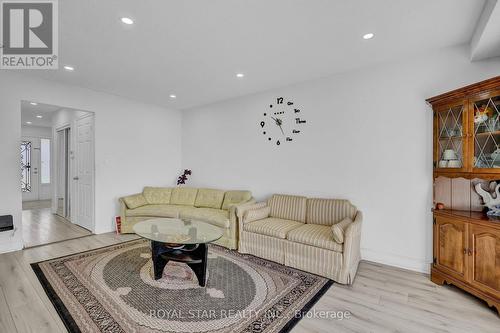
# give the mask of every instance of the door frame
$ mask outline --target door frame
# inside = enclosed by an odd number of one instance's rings
[[[91,112],[87,114],[79,117],[72,122],[72,127],[71,131],[73,137],[71,142],[70,161],[78,158],[77,126],[78,121],[85,119],[90,117],[92,126],[92,136],[91,134],[92,142],[91,147],[92,151],[91,154],[93,157],[91,180],[92,189],[91,202],[92,206],[91,210],[91,224],[89,230],[93,233],[95,233],[95,208],[96,204],[95,195],[95,124],[95,114]],[[72,215],[75,219],[74,223],[84,228],[77,220],[79,205],[78,206],[79,201],[77,187],[74,182],[74,178],[78,176],[78,163],[74,162],[70,168],[71,172],[71,176],[69,178],[71,182],[71,200],[70,202]]]
[[[59,147],[60,141],[58,135],[58,133],[69,129],[70,131],[69,137],[71,134],[71,124],[67,124],[62,126],[58,127],[53,130],[53,145],[54,157],[57,157],[51,160],[53,172],[52,176],[54,181],[52,192],[52,196],[53,200],[52,205],[52,213],[61,216],[57,213],[58,203],[58,199],[59,177],[59,157]],[[70,189],[71,183],[69,182],[71,163],[71,161],[68,156],[67,177],[66,192],[70,194]],[[65,218],[71,221],[71,216],[67,216],[67,212],[65,209],[63,218]],[[67,196],[65,196],[64,200],[67,201]],[[71,148],[68,145],[68,152]],[[71,139],[69,143],[71,143]]]
[[[69,153],[68,160],[68,190],[70,198],[70,222],[79,226],[81,225],[77,222],[78,210],[78,200],[76,188],[73,178],[77,176],[77,163],[74,162],[76,151],[76,135],[77,121],[88,117],[92,117],[92,153],[94,157],[94,161],[92,171],[92,210],[91,214],[92,220],[89,231],[95,234],[95,207],[96,203],[95,196],[96,191],[95,178],[95,113],[88,111],[84,111],[89,113],[79,117],[64,125],[56,128],[53,131],[53,144],[54,150],[58,147],[59,141],[56,134],[60,131],[68,129],[70,130],[69,139],[69,145],[68,149]],[[53,202],[52,209],[53,213],[56,213],[57,209],[57,194],[56,190],[59,185],[59,181],[57,176],[59,169],[56,162],[56,158],[54,157],[52,166],[54,171],[53,179],[55,180],[52,191]]]

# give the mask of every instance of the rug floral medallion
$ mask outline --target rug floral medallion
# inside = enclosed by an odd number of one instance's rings
[[[213,245],[209,247],[208,278],[206,287],[200,287],[195,275],[187,265],[170,261],[165,268],[162,278],[158,280],[153,279],[150,243],[142,239],[33,264],[32,267],[66,326],[70,332],[187,332],[287,332],[332,284],[331,280],[262,259]]]

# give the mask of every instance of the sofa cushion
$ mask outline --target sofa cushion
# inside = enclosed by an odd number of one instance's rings
[[[271,208],[270,216],[287,220],[292,220],[300,222],[306,222],[306,206],[307,198],[301,196],[283,195],[279,195],[275,194],[269,201],[269,205]]]
[[[171,200],[170,198],[170,203],[174,205],[181,205],[194,206],[195,201],[198,190],[198,189],[193,188],[177,187],[172,190]]]
[[[285,239],[288,232],[299,227],[305,224],[296,221],[276,218],[264,218],[266,219],[258,220],[253,222],[245,223],[243,227],[245,231],[278,238]]]
[[[181,212],[191,207],[180,205],[148,205],[140,207],[134,209],[130,209],[126,210],[126,216],[157,217],[166,217],[177,218]]]
[[[307,200],[307,208],[306,223],[326,225],[332,225],[341,221],[346,217],[354,219],[357,210],[355,206],[351,204],[348,200],[332,199],[327,199],[313,198]]]
[[[343,252],[343,245],[336,242],[333,239],[330,226],[314,224],[305,224],[300,227],[293,230],[288,233],[287,238],[290,241],[303,244],[334,251],[339,252]]]
[[[224,197],[224,191],[212,189],[198,189],[198,191],[195,202],[194,206],[197,207],[212,208],[217,209],[221,209]]]
[[[337,243],[344,243],[344,238],[345,232],[348,226],[353,222],[351,218],[347,217],[342,220],[342,221],[331,226],[331,230],[333,238]]]
[[[172,188],[152,187],[145,187],[143,191],[143,194],[148,204],[153,205],[170,204],[171,192],[172,194]]]
[[[229,215],[228,211],[218,209],[208,208],[193,208],[188,209],[181,212],[180,217],[185,219],[189,219],[198,220],[212,224],[221,228],[226,228],[226,229],[230,227]]]
[[[123,198],[123,200],[128,208],[130,209],[134,209],[139,207],[144,206],[148,204],[143,194],[136,194],[134,195],[128,196]]]
[[[226,191],[225,193],[223,202],[222,207],[223,210],[228,210],[229,206],[237,204],[246,202],[252,198],[252,195],[250,191],[239,191],[236,190],[232,191]]]

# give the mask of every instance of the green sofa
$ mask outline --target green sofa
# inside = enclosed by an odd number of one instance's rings
[[[226,191],[213,189],[178,187],[173,188],[145,187],[142,193],[120,198],[121,233],[133,233],[133,225],[140,221],[161,217],[192,219],[203,221],[221,228],[224,232],[223,237],[214,243],[231,249],[236,249],[238,244],[238,222],[236,210],[255,202],[250,191]]]

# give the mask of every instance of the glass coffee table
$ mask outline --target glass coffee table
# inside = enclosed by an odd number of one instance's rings
[[[193,271],[198,279],[199,285],[204,287],[206,283],[206,278],[208,247],[208,243],[215,241],[222,237],[223,233],[221,229],[217,227],[204,222],[193,220],[185,220],[173,218],[161,218],[143,221],[134,225],[133,229],[136,234],[151,241],[152,256],[154,275],[155,281],[162,277],[164,268],[169,261],[174,261],[187,264]]]

